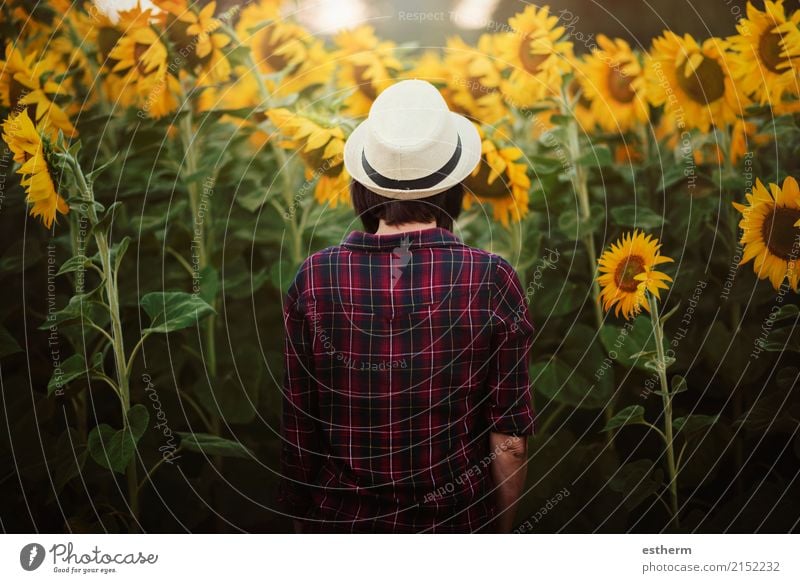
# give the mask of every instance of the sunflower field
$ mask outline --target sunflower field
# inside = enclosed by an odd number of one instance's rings
[[[452,35],[443,47],[427,48],[384,40],[366,23],[325,36],[310,33],[279,0],[231,1],[154,0],[109,17],[89,0],[7,1],[0,8],[0,112],[3,147],[0,172],[0,276],[4,301],[0,306],[0,500],[0,526],[11,532],[289,532],[292,521],[275,504],[279,467],[284,294],[304,258],[362,228],[352,209],[342,155],[345,140],[383,89],[400,79],[422,78],[436,84],[452,109],[473,119],[482,136],[482,161],[466,182],[465,206],[453,230],[467,243],[506,256],[520,276],[536,332],[530,370],[537,425],[529,444],[528,486],[517,515],[518,532],[783,532],[795,530],[800,520],[800,336],[798,332],[800,265],[800,11],[780,0],[748,3],[731,37],[696,38],[666,30],[645,47],[599,34],[584,43],[549,6],[525,4],[507,21],[490,23],[474,44]]]

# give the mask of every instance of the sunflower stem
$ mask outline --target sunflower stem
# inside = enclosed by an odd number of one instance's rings
[[[664,415],[664,428],[663,437],[665,444],[669,482],[668,486],[670,494],[670,505],[672,514],[671,521],[677,529],[679,525],[679,510],[677,484],[677,470],[674,447],[672,397],[669,389],[666,369],[667,365],[663,343],[664,333],[658,310],[658,303],[654,295],[647,292],[650,316],[656,347],[657,360],[656,365],[661,387],[661,392]]]
[[[211,205],[209,200],[202,201],[203,196],[199,189],[196,173],[198,172],[197,149],[197,140],[193,130],[193,120],[191,107],[180,121],[180,133],[184,148],[185,158],[186,187],[189,195],[189,199],[193,229],[192,246],[196,245],[198,250],[196,264],[192,261],[192,268],[193,288],[196,280],[202,285],[201,277],[203,272],[209,265],[209,242],[207,238],[210,228],[206,229],[205,223],[213,218],[210,208],[206,208],[201,219],[200,214],[201,204]],[[204,322],[205,343],[206,347],[203,353],[211,390],[215,389],[217,377],[216,330],[216,299],[211,299],[210,304],[215,310]],[[214,435],[221,435],[221,430],[219,415],[212,415],[211,430]],[[220,470],[223,462],[222,456],[216,455],[212,457],[212,464]],[[183,101],[188,101],[187,95]]]
[[[588,185],[588,177],[584,167],[580,163],[580,145],[577,120],[572,117],[568,125],[569,147],[573,168],[573,183],[579,203],[579,223],[583,229],[589,224],[591,217],[590,199]],[[592,230],[588,229],[582,239],[586,249],[591,280],[593,310],[596,328],[598,331],[602,330],[604,320],[600,298],[601,290],[596,276],[597,272],[597,254]],[[612,398],[604,408],[603,412],[606,423],[614,417]],[[562,113],[568,116],[571,110],[565,96],[562,100]],[[609,431],[605,433],[608,446],[613,447],[614,443],[614,431]]]
[[[114,354],[116,383],[121,404],[123,431],[131,431],[128,416],[131,405],[128,370],[125,350],[116,274],[111,259],[111,250],[106,229],[92,228],[101,263],[104,289],[107,299],[107,304],[111,326],[112,349]],[[89,220],[94,228],[100,223],[94,203],[94,193],[77,160],[69,157],[77,185],[83,197],[89,201],[88,208]],[[138,523],[139,509],[136,456],[133,456],[126,469],[128,492],[128,503],[132,518],[131,529]]]

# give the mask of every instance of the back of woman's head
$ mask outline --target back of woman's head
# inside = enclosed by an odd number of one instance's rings
[[[350,186],[351,198],[356,215],[360,218],[366,232],[373,233],[377,231],[381,219],[388,225],[398,225],[419,222],[425,223],[435,221],[437,226],[445,229],[452,230],[454,221],[459,216],[462,206],[464,191],[463,183],[459,183],[449,189],[437,194],[418,199],[408,200],[401,200],[385,197],[373,192],[356,180],[352,180]]]

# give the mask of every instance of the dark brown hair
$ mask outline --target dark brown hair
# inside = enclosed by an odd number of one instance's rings
[[[426,222],[435,221],[437,226],[445,229],[452,230],[454,220],[459,216],[462,206],[464,191],[464,186],[460,183],[447,190],[435,195],[415,200],[399,200],[385,197],[375,193],[359,182],[352,180],[350,184],[350,192],[353,205],[356,215],[360,218],[366,232],[373,233],[377,231],[381,218],[389,225],[397,225],[414,222]]]

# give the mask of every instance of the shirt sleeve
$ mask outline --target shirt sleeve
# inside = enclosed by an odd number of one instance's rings
[[[300,304],[300,291],[301,271],[290,286],[283,311],[285,335],[284,350],[284,366],[281,429],[282,442],[281,453],[281,471],[282,477],[279,488],[278,501],[293,517],[304,517],[311,503],[311,492],[321,463],[320,448],[316,383],[313,372],[311,328]]]
[[[529,315],[527,301],[518,277],[512,266],[505,259],[499,258],[492,290],[493,328],[488,375],[488,402],[484,410],[490,431],[506,434],[529,435],[533,433],[534,423],[529,384],[529,360],[534,331]]]

